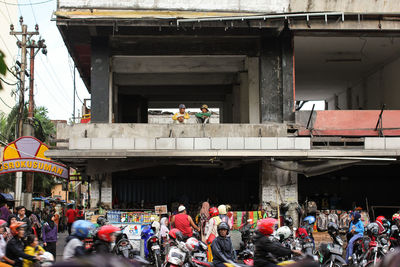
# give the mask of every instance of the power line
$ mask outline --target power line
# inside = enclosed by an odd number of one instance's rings
[[[31,0],[29,0],[30,5],[33,16],[36,24],[37,24],[37,21],[35,13],[33,9],[33,6]]]
[[[0,1],[0,3],[4,3],[5,5],[20,6],[36,5],[38,5],[48,3],[53,1],[55,0],[47,0],[45,1],[38,2],[27,4],[11,3],[3,1]]]
[[[63,89],[66,89],[60,83],[57,78],[56,80],[55,77],[52,76],[50,72],[47,65],[43,60],[41,56],[40,58],[48,73],[54,84],[55,85],[61,89],[61,91],[64,97],[69,101],[71,101],[71,100],[70,96],[66,95],[65,94]],[[54,69],[53,69],[50,61],[48,61],[50,65],[50,67],[54,76],[58,76],[55,73]],[[55,81],[57,80],[58,82]],[[59,85],[61,86],[58,86]]]
[[[0,80],[6,84],[11,86],[19,84],[17,83],[19,82],[13,83],[9,82],[0,77]]]
[[[0,101],[6,106],[11,109],[14,109],[11,107],[0,97]]]
[[[10,23],[12,23],[12,20],[8,9],[7,4],[4,3],[9,17]]]

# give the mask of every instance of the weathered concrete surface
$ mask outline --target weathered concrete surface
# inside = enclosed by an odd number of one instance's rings
[[[287,128],[286,124],[211,124],[204,125],[200,124],[187,124],[183,125],[173,124],[133,124],[125,123],[121,124],[93,123],[88,124],[76,124],[72,126],[65,124],[58,124],[57,129],[57,139],[63,139],[86,138],[139,138],[137,137],[150,138],[187,137],[283,137],[287,136]]]
[[[334,11],[352,12],[371,13],[395,13],[400,11],[400,6],[398,1],[388,0],[323,0],[291,0],[288,9],[289,12],[316,12],[327,11],[325,12]]]
[[[397,0],[299,0],[200,0],[186,1],[188,0],[126,0],[122,1],[116,0],[58,0],[58,10],[75,8],[80,9],[108,9],[155,10],[169,10],[192,11],[229,12],[277,13],[296,12],[328,12],[332,11],[370,13],[396,13],[400,12],[400,6]]]
[[[142,9],[165,10],[178,10],[209,11],[232,12],[256,12],[279,13],[288,11],[289,4],[289,0],[248,0],[244,1],[238,0],[190,0],[192,1],[184,0],[125,0],[123,1],[115,0],[58,0],[59,8],[92,8],[115,9]]]

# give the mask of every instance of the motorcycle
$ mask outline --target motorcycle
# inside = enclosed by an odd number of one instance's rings
[[[340,237],[338,233],[332,234],[334,233],[329,233],[330,237],[332,238],[333,242],[328,244],[324,243],[320,245],[320,247],[318,251],[319,256],[319,260],[321,264],[322,267],[341,267],[346,264],[346,261],[342,258],[343,252],[343,241]]]
[[[144,249],[145,254],[145,258],[149,260],[149,262],[157,267],[161,267],[162,263],[161,257],[161,253],[160,242],[158,236],[154,234],[154,232],[151,227],[150,224],[142,229],[141,235],[141,239],[143,239],[145,244]]]
[[[121,233],[116,237],[115,245],[112,250],[114,254],[121,256],[128,259],[133,259],[135,256],[135,252],[132,245],[129,240],[126,234],[122,232],[127,226],[121,226],[120,229],[121,229]]]
[[[187,266],[191,266],[190,265],[187,260],[188,260],[189,251],[186,247],[186,244],[182,241],[177,241],[169,247],[169,250],[165,258],[165,261],[162,266],[165,267]]]
[[[369,247],[367,252],[366,252],[362,262],[361,261],[361,266],[366,267],[368,267],[375,266],[378,261],[382,258],[389,252],[390,244],[390,243],[385,236],[380,236],[375,240],[371,240],[369,243]]]

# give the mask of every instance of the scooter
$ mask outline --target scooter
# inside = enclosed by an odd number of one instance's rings
[[[161,252],[159,239],[152,229],[150,225],[148,225],[142,229],[141,235],[141,239],[143,239],[145,244],[144,248],[145,256],[145,258],[150,261],[149,262],[157,267],[161,267],[162,263],[161,256]]]
[[[126,234],[122,232],[127,226],[120,226],[121,232],[116,238],[115,245],[113,248],[113,253],[117,255],[123,256],[125,258],[129,259],[133,259],[135,256],[135,252],[133,249],[132,245],[129,240]]]
[[[321,264],[322,267],[341,267],[346,264],[346,261],[342,258],[343,252],[343,241],[340,237],[338,233],[336,234],[329,233],[329,234],[333,241],[333,243],[326,244],[326,243],[321,244],[321,245],[318,252],[319,256],[319,260]]]

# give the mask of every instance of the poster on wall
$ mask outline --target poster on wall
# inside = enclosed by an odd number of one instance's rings
[[[160,215],[169,213],[168,212],[167,205],[158,205],[160,206],[155,206],[155,214]]]

